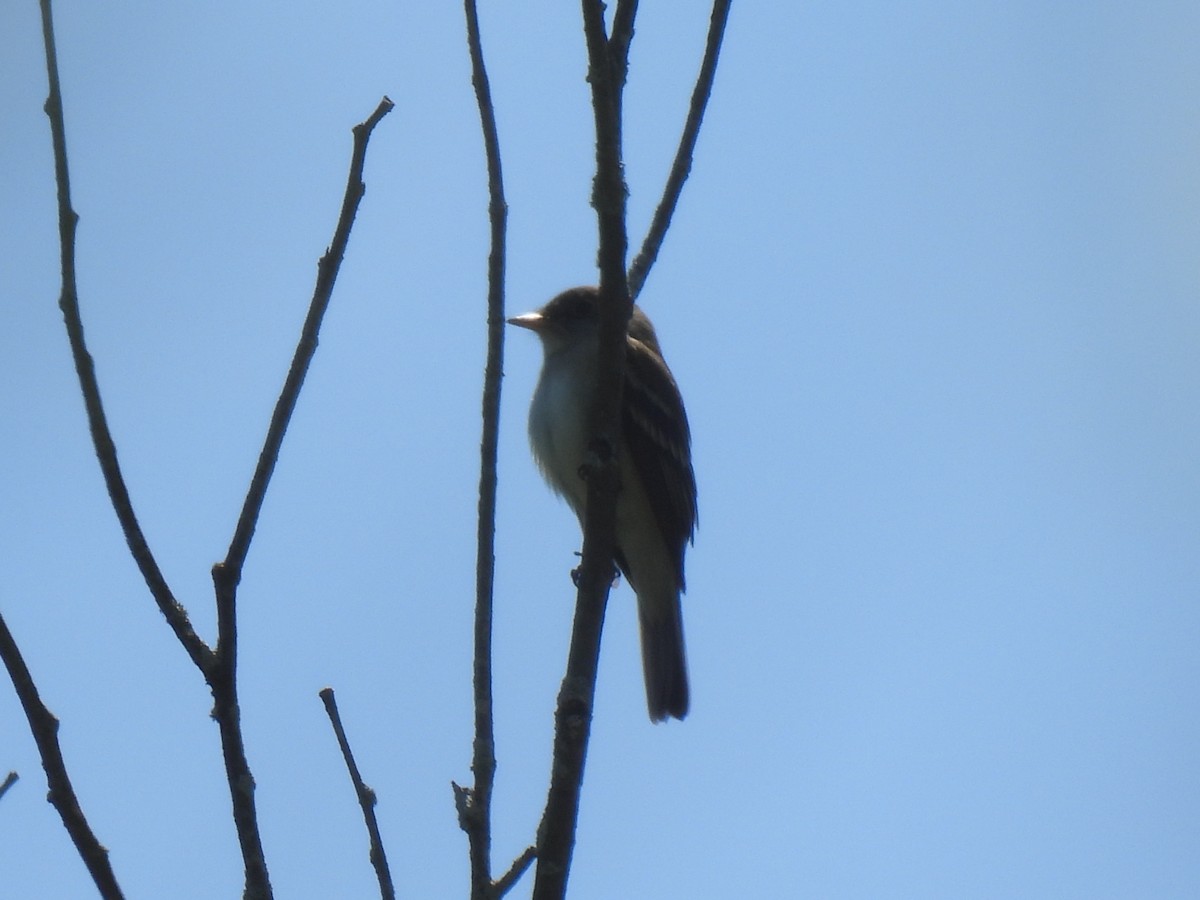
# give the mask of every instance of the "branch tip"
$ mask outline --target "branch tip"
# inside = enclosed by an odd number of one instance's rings
[[[376,794],[364,781],[358,768],[341,719],[333,689],[327,686],[317,693],[324,705],[357,796],[369,837],[369,858],[375,871],[383,900],[394,900],[395,890],[374,808],[377,802]]]

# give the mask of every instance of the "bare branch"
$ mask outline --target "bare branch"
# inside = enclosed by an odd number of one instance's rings
[[[93,361],[86,345],[79,305],[75,273],[75,238],[78,216],[72,208],[62,101],[50,0],[41,0],[43,31],[49,86],[45,109],[50,121],[55,162],[58,199],[62,284],[59,305],[63,315],[84,401],[92,439],[108,493],[133,557],[160,610],[193,662],[205,673],[211,668],[213,657],[211,649],[194,631],[186,611],[173,595],[149,547],[136,516],[123,477],[101,399]]]
[[[536,846],[529,846],[522,853],[513,863],[507,872],[494,883],[494,897],[499,898],[504,896],[516,883],[536,858],[537,854]]]
[[[597,0],[582,0],[596,136],[596,171],[592,199],[598,218],[601,308],[596,395],[592,421],[593,438],[583,467],[588,480],[583,551],[576,611],[566,675],[558,700],[551,784],[538,836],[538,861],[533,897],[537,900],[561,900],[565,895],[578,818],[579,795],[591,723],[597,665],[604,616],[613,570],[616,495],[619,487],[620,416],[626,327],[632,310],[632,293],[638,292],[664,236],[686,175],[711,83],[729,4],[727,0],[716,0],[706,54],[679,153],[645,248],[627,280],[626,188],[622,166],[621,109],[637,0],[618,0],[611,39],[605,37],[603,4]]]
[[[19,774],[15,771],[10,771],[6,776],[4,780],[0,785],[0,800],[4,796],[13,785],[19,780]]]
[[[254,781],[246,760],[241,731],[236,682],[237,637],[235,609],[237,585],[278,452],[306,372],[316,348],[320,322],[327,307],[357,209],[365,188],[361,178],[368,138],[377,123],[394,107],[386,96],[368,120],[354,128],[354,148],[346,193],[333,242],[320,262],[316,289],[292,364],[276,407],[227,557],[213,568],[219,637],[214,651],[195,633],[185,611],[171,593],[140,528],[117,460],[116,452],[103,409],[93,363],[85,343],[77,293],[74,257],[75,231],[78,218],[71,205],[61,93],[49,0],[41,0],[49,89],[46,110],[51,122],[58,190],[63,286],[60,302],[87,411],[91,433],[108,492],[134,558],[164,616],[210,686],[214,699],[213,717],[218,723],[235,820],[246,871],[245,897],[266,900],[272,895],[258,830],[254,798]]]
[[[328,305],[359,203],[365,191],[362,174],[368,140],[376,124],[394,107],[386,96],[367,120],[354,128],[354,148],[344,202],[331,246],[319,262],[317,285],[287,379],[282,390],[225,560],[213,566],[218,628],[217,648],[212,649],[196,634],[183,607],[174,599],[142,532],[125,485],[101,401],[94,365],[85,343],[75,276],[75,235],[78,218],[71,205],[62,100],[49,0],[41,0],[49,89],[46,111],[51,123],[58,192],[63,285],[60,302],[88,416],[89,427],[108,491],[132,554],[163,615],[210,686],[214,699],[213,717],[218,723],[234,815],[246,871],[245,898],[268,900],[272,895],[257,824],[253,778],[246,760],[241,730],[236,678],[237,645],[236,594],[243,567],[278,454],[308,368],[315,353],[321,320]]]
[[[630,269],[628,278],[630,293],[635,300],[639,295],[651,268],[656,259],[691,167],[694,150],[711,90],[730,7],[732,0],[715,0],[712,12],[704,57],[692,95],[688,114],[674,161],[661,199],[644,242]]]
[[[266,900],[273,896],[258,827],[254,797],[255,783],[246,758],[240,724],[236,671],[238,646],[236,612],[237,590],[246,556],[278,454],[305,377],[317,347],[319,329],[330,299],[359,203],[366,190],[362,178],[368,141],[376,124],[394,107],[386,96],[367,120],[354,127],[352,159],[342,207],[331,245],[319,263],[316,287],[289,372],[274,410],[263,447],[225,560],[212,568],[216,601],[218,637],[214,663],[205,674],[214,698],[213,718],[218,722],[228,782],[230,786],[234,820],[243,857],[246,878],[245,897]]]
[[[0,653],[25,712],[46,773],[49,791],[48,800],[55,807],[102,897],[106,900],[120,900],[123,895],[110,864],[108,853],[93,833],[80,806],[65,766],[57,736],[59,721],[44,705],[17,645],[4,620],[0,614]],[[0,794],[16,779],[15,773],[10,773]]]
[[[319,693],[331,723],[358,798],[370,839],[370,859],[378,878],[382,900],[395,900],[395,891],[374,809],[377,799],[373,790],[365,784],[355,761],[342,724],[332,688],[324,688]]]
[[[320,261],[314,294],[285,383],[274,409],[264,444],[224,563],[235,586],[240,580],[241,572],[282,443],[308,369],[316,350],[321,322],[328,307],[358,206],[365,191],[362,175],[368,140],[375,126],[395,105],[385,96],[372,115],[353,129],[354,143],[350,171],[340,216],[330,247]]]
[[[598,218],[601,304],[596,396],[591,420],[593,436],[584,465],[588,488],[576,610],[565,676],[556,707],[551,784],[538,835],[538,855],[533,900],[558,900],[564,898],[576,833],[580,793],[592,715],[603,621],[614,570],[616,496],[619,486],[620,406],[624,366],[625,332],[632,308],[625,276],[627,241],[625,226],[626,194],[621,155],[621,92],[624,80],[624,66],[615,66],[604,31],[603,4],[597,0],[584,0],[582,5],[596,133],[596,170],[592,199]],[[626,3],[625,20],[631,29],[634,3]],[[618,65],[624,61],[623,52],[617,51]]]
[[[639,0],[618,0],[613,19],[612,33],[609,39],[608,51],[618,85],[624,86],[628,65],[628,56],[634,32],[634,26]]]
[[[273,894],[258,825],[254,794],[256,785],[246,757],[241,727],[237,685],[236,583],[225,566],[217,563],[212,570],[215,591],[219,637],[215,663],[207,677],[214,702],[212,717],[218,726],[227,782],[230,790],[233,818],[243,858],[245,883],[243,900],[270,900]]]
[[[492,627],[495,560],[494,549],[501,383],[503,368],[504,291],[507,208],[504,193],[498,133],[482,46],[475,0],[465,0],[464,5],[473,84],[476,96],[487,161],[491,239],[488,267],[487,347],[482,404],[482,426],[477,535],[476,590],[473,685],[475,734],[472,757],[474,784],[469,793],[470,801],[467,805],[459,787],[459,822],[468,835],[471,872],[471,897],[476,900],[492,897],[491,866],[491,800],[496,765],[494,739],[492,665]]]

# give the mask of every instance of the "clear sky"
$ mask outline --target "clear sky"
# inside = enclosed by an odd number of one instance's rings
[[[737,3],[691,180],[643,297],[689,406],[701,503],[685,608],[694,702],[687,722],[652,727],[644,709],[631,591],[623,584],[611,598],[572,883],[572,897],[1182,898],[1200,895],[1200,8],[1194,2]],[[408,898],[464,897],[468,868],[449,783],[470,780],[470,659],[487,237],[485,172],[459,5],[452,3],[58,3],[57,22],[74,190],[82,313],[134,504],[169,582],[206,638],[214,637],[210,566],[224,554],[341,200],[353,127],[388,93],[398,105],[374,133],[356,230],[247,563],[241,594],[242,709],[271,873],[280,898],[370,897],[376,891],[360,815],[316,692],[332,684],[377,807],[399,890]],[[125,548],[92,452],[60,316],[54,183],[36,2],[6,0],[0,21],[0,605],[53,712],[79,795],[129,897],[234,898],[243,882],[207,688],[163,622]],[[506,346],[497,549],[495,866],[500,870],[531,840],[545,797],[553,711],[570,628],[576,524],[542,484],[528,456],[524,417],[541,356],[533,337],[516,332]],[[481,4],[511,208],[508,305],[515,314],[595,275],[591,116],[576,3]],[[708,21],[700,3],[642,4],[627,94],[626,156],[633,241],[640,241],[674,149]],[[85,898],[91,885],[51,806],[24,717],[6,680],[0,682],[0,770],[22,776],[0,803],[0,890],[8,897]]]

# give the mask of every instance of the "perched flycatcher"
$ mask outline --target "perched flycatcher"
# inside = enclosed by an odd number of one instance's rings
[[[682,719],[688,711],[689,696],[680,600],[684,585],[684,555],[697,523],[696,486],[691,460],[689,427],[680,392],[666,364],[651,322],[636,305],[628,327],[619,452],[621,487],[616,501],[616,564],[637,595],[645,682],[650,719],[656,722],[671,717]],[[562,292],[538,311],[511,318],[509,323],[535,331],[543,343],[544,361],[529,413],[529,433],[534,457],[548,484],[569,503],[583,527],[587,488],[580,474],[590,436],[599,343],[599,291],[594,287],[579,287]]]

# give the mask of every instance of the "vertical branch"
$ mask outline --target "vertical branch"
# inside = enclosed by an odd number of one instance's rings
[[[485,148],[489,193],[490,249],[488,266],[487,344],[482,403],[482,426],[478,510],[473,680],[475,733],[472,756],[473,787],[468,793],[456,787],[461,826],[468,835],[472,900],[484,900],[495,895],[491,872],[491,802],[496,764],[494,738],[492,664],[493,601],[495,560],[494,553],[497,466],[503,348],[507,205],[504,196],[499,140],[489,82],[482,50],[477,8],[474,0],[465,0],[464,5],[472,76]]]
[[[93,833],[80,806],[65,766],[57,736],[59,721],[44,705],[22,656],[2,616],[0,616],[0,657],[5,663],[27,718],[41,757],[49,788],[48,799],[58,812],[69,835],[104,900],[121,900],[123,895],[109,862],[108,853]]]
[[[636,299],[657,256],[673,215],[685,181],[690,173],[695,146],[711,91],[730,7],[732,0],[714,0],[704,56],[692,94],[688,113],[680,141],[663,194],[644,242],[630,269],[628,278],[630,293]]]
[[[625,217],[627,191],[623,177],[621,139],[621,98],[636,7],[636,0],[622,0],[615,15],[612,41],[605,35],[603,4],[597,0],[583,0],[582,6],[596,134],[596,169],[592,199],[598,218],[601,306],[596,395],[591,419],[593,436],[585,463],[588,485],[582,558],[575,615],[566,672],[556,708],[551,784],[538,836],[538,855],[533,900],[557,900],[565,896],[577,825],[580,794],[592,716],[601,637],[607,601],[614,571],[616,497],[619,486],[620,409],[624,367],[625,332],[632,308],[625,276],[627,244]]]
[[[211,715],[218,727],[227,781],[230,790],[233,819],[243,859],[245,885],[243,895],[244,900],[271,900],[273,894],[261,839],[254,796],[255,782],[247,760],[240,723],[237,676],[236,582],[223,564],[216,564],[212,570],[216,599],[218,630],[218,642],[214,665],[206,676],[214,701]]]
[[[352,159],[341,211],[330,247],[319,262],[317,283],[285,383],[275,407],[254,474],[225,560],[214,565],[212,571],[216,600],[218,638],[214,663],[205,674],[214,698],[213,717],[218,724],[237,833],[243,857],[246,881],[244,895],[247,900],[268,900],[273,896],[261,841],[254,797],[255,783],[246,758],[240,723],[237,681],[237,637],[236,600],[242,569],[290,419],[318,344],[319,329],[332,296],[332,292],[361,198],[366,192],[362,177],[368,140],[375,126],[395,105],[385,96],[368,119],[354,127]]]
[[[611,38],[605,35],[603,2],[582,0],[596,136],[596,170],[592,199],[598,219],[601,306],[596,392],[591,441],[584,465],[588,482],[583,549],[576,612],[567,669],[557,708],[551,784],[538,838],[534,900],[559,900],[565,896],[577,825],[580,790],[589,737],[603,619],[613,572],[616,496],[620,488],[618,460],[626,327],[632,310],[632,297],[639,291],[664,236],[687,173],[714,72],[730,0],[715,0],[707,47],[679,151],[646,245],[627,279],[626,189],[622,157],[622,98],[638,0],[618,0]]]
[[[618,102],[626,80],[629,51],[634,32],[634,26],[639,0],[618,0],[613,19],[612,31],[608,44],[608,51],[613,68]]]

